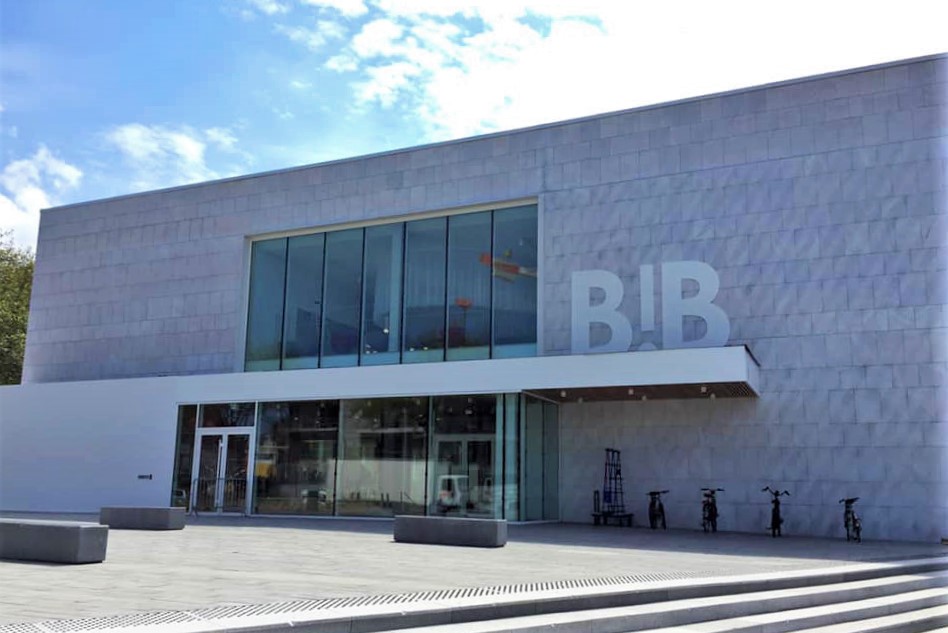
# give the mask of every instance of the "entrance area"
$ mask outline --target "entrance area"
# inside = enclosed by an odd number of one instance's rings
[[[277,402],[181,405],[179,411],[177,458],[172,501],[199,513],[232,513],[274,515],[389,516],[407,514],[501,518],[515,521],[558,520],[558,428],[555,404],[521,394],[480,394],[472,395]]]

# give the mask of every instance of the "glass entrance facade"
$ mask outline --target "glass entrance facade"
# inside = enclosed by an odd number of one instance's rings
[[[549,520],[558,518],[558,429],[555,406],[521,394],[482,394],[470,395],[188,405],[179,408],[173,503],[191,502],[193,511],[242,511],[245,493],[234,503],[220,491],[250,490],[250,512],[260,514],[385,517],[400,514],[485,517],[513,520]],[[203,494],[192,494],[188,486],[209,487]],[[217,433],[231,433],[221,445]],[[229,464],[243,459],[241,468],[230,468]],[[214,467],[214,473],[203,475],[201,470]],[[211,491],[212,485],[230,487]],[[254,463],[247,468],[248,454]],[[197,452],[199,459],[186,459]],[[221,462],[227,471],[221,476]]]

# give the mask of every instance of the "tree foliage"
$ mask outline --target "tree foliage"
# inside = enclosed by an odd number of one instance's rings
[[[0,232],[0,384],[19,384],[21,377],[34,264],[33,252],[15,245],[9,232]]]

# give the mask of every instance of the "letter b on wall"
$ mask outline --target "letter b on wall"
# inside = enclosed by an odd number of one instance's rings
[[[663,348],[668,349],[678,348],[723,346],[727,343],[730,332],[729,320],[725,312],[718,306],[712,303],[718,292],[720,285],[720,280],[715,270],[708,264],[696,260],[662,263],[662,330]],[[686,315],[700,317],[706,324],[706,333],[702,338],[685,341],[683,333],[683,319]],[[698,291],[694,296],[683,298],[683,282],[687,278],[698,283]]]
[[[632,343],[632,328],[627,318],[618,311],[624,292],[621,279],[613,273],[603,270],[576,271],[572,275],[571,289],[572,297],[571,318],[572,352],[577,353],[627,351]],[[591,348],[590,327],[593,323],[605,324],[611,330],[611,338],[607,343]],[[602,303],[591,305],[591,292],[594,287],[604,291],[605,297]]]

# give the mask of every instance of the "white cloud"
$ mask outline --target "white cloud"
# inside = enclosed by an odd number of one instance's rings
[[[344,37],[346,32],[344,27],[336,22],[325,20],[319,20],[314,28],[301,27],[290,27],[283,25],[277,25],[276,30],[285,35],[292,41],[302,44],[312,51],[317,52],[327,45],[330,41]]]
[[[363,15],[368,12],[368,8],[362,0],[301,0],[303,4],[323,9],[328,9],[337,11],[347,18],[356,17]]]
[[[283,14],[288,12],[289,8],[286,4],[282,3],[277,0],[247,0],[248,4],[258,11],[267,15]]]
[[[186,126],[170,127],[157,125],[149,126],[138,123],[131,123],[114,127],[105,134],[106,142],[119,151],[131,171],[130,180],[132,190],[155,189],[218,178],[226,175],[208,166],[206,155],[209,149],[241,155],[244,161],[249,162],[249,157],[236,148],[237,139],[228,128],[214,127],[199,131]]]
[[[41,145],[31,158],[12,161],[6,165],[0,175],[0,228],[13,230],[14,241],[21,245],[33,247],[36,241],[40,210],[58,204],[60,195],[78,186],[84,174],[80,169],[56,157],[45,145]]]
[[[881,11],[848,1],[828,5],[806,0],[779,16],[780,28],[775,28],[771,10],[752,0],[737,0],[727,5],[690,1],[655,3],[617,2],[613,0],[418,0],[367,0],[374,18],[359,27],[346,46],[321,60],[322,68],[350,75],[355,104],[363,108],[376,106],[407,111],[423,124],[430,140],[523,126],[620,109],[935,52],[943,49],[942,23],[933,4],[910,0],[897,11]],[[806,33],[806,46],[801,44],[800,33]],[[818,8],[820,21],[811,17]]]

